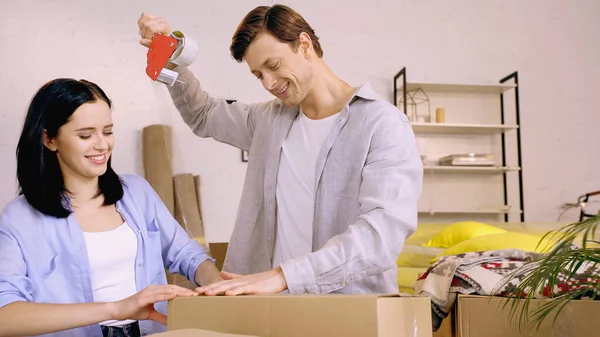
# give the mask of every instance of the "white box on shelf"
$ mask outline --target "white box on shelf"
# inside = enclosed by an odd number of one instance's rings
[[[493,154],[477,154],[471,153],[469,154],[454,154],[440,158],[439,160],[439,164],[445,166],[495,166],[495,159]]]

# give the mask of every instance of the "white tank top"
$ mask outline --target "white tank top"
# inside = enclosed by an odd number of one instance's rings
[[[137,292],[135,278],[135,260],[137,252],[137,238],[133,230],[125,222],[122,225],[112,230],[101,232],[84,232],[90,266],[91,278],[94,300],[96,302],[109,302],[121,300],[134,294]],[[132,320],[118,321],[114,320],[100,322],[100,325],[111,326],[121,326],[135,321]]]

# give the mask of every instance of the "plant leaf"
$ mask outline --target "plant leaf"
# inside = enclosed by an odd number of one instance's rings
[[[502,288],[510,281],[516,279],[521,280],[516,287],[505,294],[504,309],[510,304],[509,318],[513,323],[516,319],[520,331],[531,328],[539,329],[540,325],[552,314],[554,315],[553,325],[555,324],[558,316],[572,300],[588,297],[595,299],[600,298],[600,276],[598,271],[600,264],[600,244],[596,239],[600,222],[600,214],[582,221],[569,224],[557,230],[548,232],[543,235],[538,246],[546,240],[556,243],[548,253],[540,255],[504,277],[497,288]],[[592,271],[588,281],[582,280],[574,287],[565,289],[561,286],[561,277],[571,280],[583,268]],[[532,300],[537,298],[548,298],[543,304],[532,310],[531,306]],[[582,243],[580,248],[575,243],[579,238]]]

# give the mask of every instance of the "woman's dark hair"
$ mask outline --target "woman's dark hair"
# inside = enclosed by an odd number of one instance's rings
[[[31,100],[16,151],[17,159],[17,178],[19,186],[19,191],[34,208],[43,213],[52,216],[62,218],[68,217],[71,212],[61,170],[56,153],[48,149],[43,142],[45,130],[49,138],[53,138],[57,136],[59,128],[67,122],[69,118],[81,105],[101,100],[107,103],[111,108],[111,101],[100,87],[90,81],[65,78],[60,78],[49,82],[42,86]],[[112,205],[123,197],[123,186],[118,176],[111,167],[111,157],[108,161],[106,172],[99,179],[99,191],[97,196],[104,195],[104,205]]]

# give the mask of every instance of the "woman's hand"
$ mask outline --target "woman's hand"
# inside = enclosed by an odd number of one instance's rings
[[[111,310],[113,318],[117,320],[133,319],[136,320],[153,320],[166,325],[167,321],[167,317],[154,309],[154,303],[163,301],[167,301],[177,297],[199,296],[197,292],[175,285],[151,285],[138,293],[122,300],[112,303]]]

